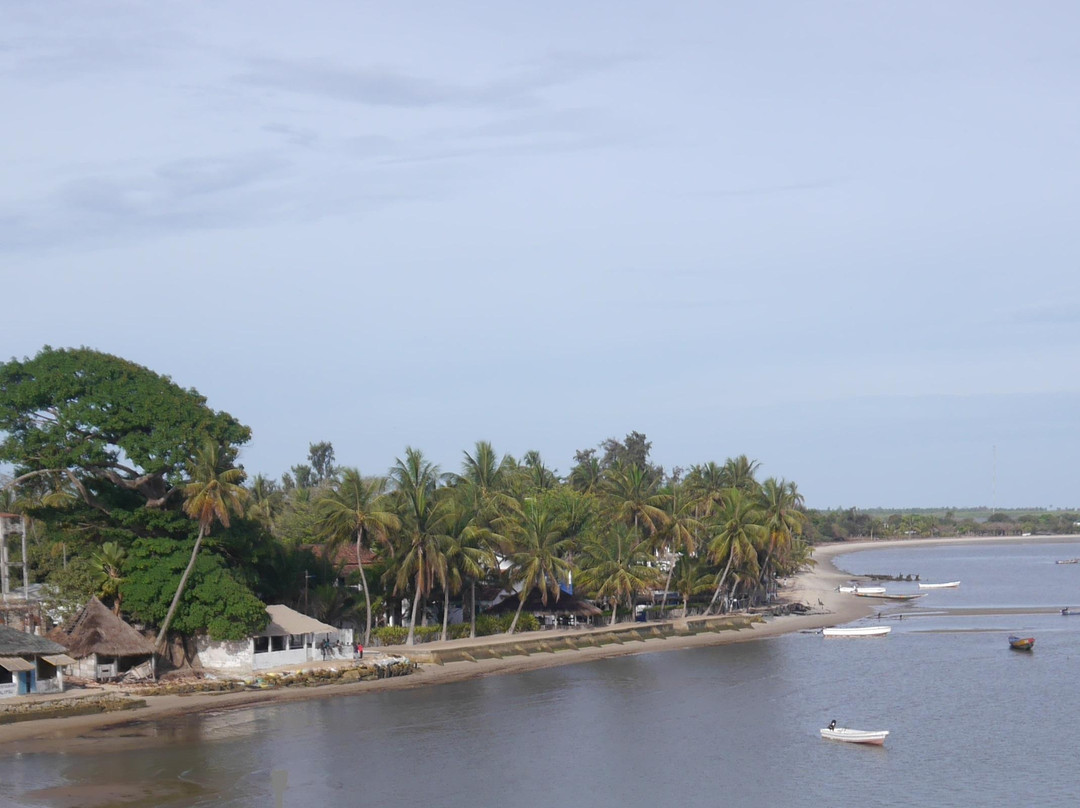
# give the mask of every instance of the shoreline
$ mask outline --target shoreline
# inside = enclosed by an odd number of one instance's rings
[[[585,647],[576,650],[422,665],[408,676],[308,688],[155,696],[144,696],[146,707],[137,710],[35,720],[0,726],[0,751],[26,753],[52,751],[99,751],[102,740],[121,745],[142,746],[155,736],[155,722],[179,716],[293,702],[424,687],[496,675],[512,674],[635,654],[681,650],[757,640],[803,631],[810,631],[851,622],[875,614],[874,605],[838,592],[837,587],[853,577],[833,563],[836,556],[867,550],[910,546],[925,547],[956,544],[1077,542],[1078,536],[997,537],[864,540],[814,546],[815,566],[792,577],[781,589],[782,602],[801,602],[813,609],[809,613],[770,617],[745,629],[681,636],[648,638],[621,644]],[[380,648],[379,653],[408,656],[411,652],[482,646],[484,638]],[[107,731],[124,728],[123,737],[110,738]],[[580,629],[560,633],[584,637]]]

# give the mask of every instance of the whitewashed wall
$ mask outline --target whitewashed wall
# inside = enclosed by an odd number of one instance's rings
[[[253,668],[253,640],[249,639],[237,641],[214,641],[206,636],[196,637],[196,647],[200,662],[204,668],[217,670],[243,672],[250,672]]]

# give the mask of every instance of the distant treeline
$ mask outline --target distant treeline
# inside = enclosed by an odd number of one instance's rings
[[[899,510],[849,508],[830,510],[810,510],[805,537],[813,543],[840,541],[853,538],[954,537],[963,536],[993,536],[1035,534],[1060,535],[1080,532],[1080,511],[1025,509],[995,510],[988,509],[921,509]]]

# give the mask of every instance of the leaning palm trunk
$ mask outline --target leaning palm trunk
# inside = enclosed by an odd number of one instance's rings
[[[471,588],[470,595],[470,638],[473,639],[476,637],[476,614],[475,591],[475,581],[471,581],[470,584]]]
[[[155,649],[160,649],[162,645],[183,593],[187,582],[195,564],[206,531],[204,525],[200,525],[200,529],[189,561],[183,573],[155,642]]]
[[[519,594],[519,605],[512,622],[507,633],[512,634],[514,633],[524,606],[525,598],[524,593]]]
[[[613,608],[611,620],[609,625],[613,627],[616,623],[617,609],[617,598],[612,600],[612,604]]]
[[[730,570],[733,556],[729,552],[729,556],[727,564],[719,580],[713,597],[706,611],[706,616],[710,615],[715,604],[721,592],[727,576]]]
[[[661,604],[661,618],[663,619],[665,612],[667,596],[674,570],[675,565],[671,563],[669,570],[665,586]]]
[[[364,569],[362,565],[361,552],[362,530],[357,532],[356,545],[358,570],[359,570],[365,600],[366,622],[363,646],[370,646],[370,638],[372,623],[371,603]]]
[[[415,630],[418,608],[421,597],[420,574],[417,575],[416,590],[412,607],[412,613],[410,622],[410,626],[406,641],[406,645],[410,646],[414,645]]]
[[[444,587],[444,604],[441,640],[445,641],[447,638],[449,606],[449,591],[448,587]]]

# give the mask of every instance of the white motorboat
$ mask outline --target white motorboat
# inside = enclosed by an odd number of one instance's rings
[[[843,593],[850,593],[857,594],[861,593],[870,594],[883,594],[887,591],[885,587],[875,586],[866,587],[857,585],[839,586],[839,591]]]
[[[823,738],[840,742],[879,745],[883,745],[886,738],[890,733],[884,730],[878,731],[866,731],[836,727],[834,728],[821,728],[820,733]]]
[[[953,582],[939,583],[919,583],[919,589],[937,589],[956,588],[960,585],[960,581],[951,581]]]
[[[865,627],[839,628],[825,628],[821,631],[825,637],[849,637],[853,638],[874,637],[881,637],[890,633],[892,627],[886,626],[869,626]]]

